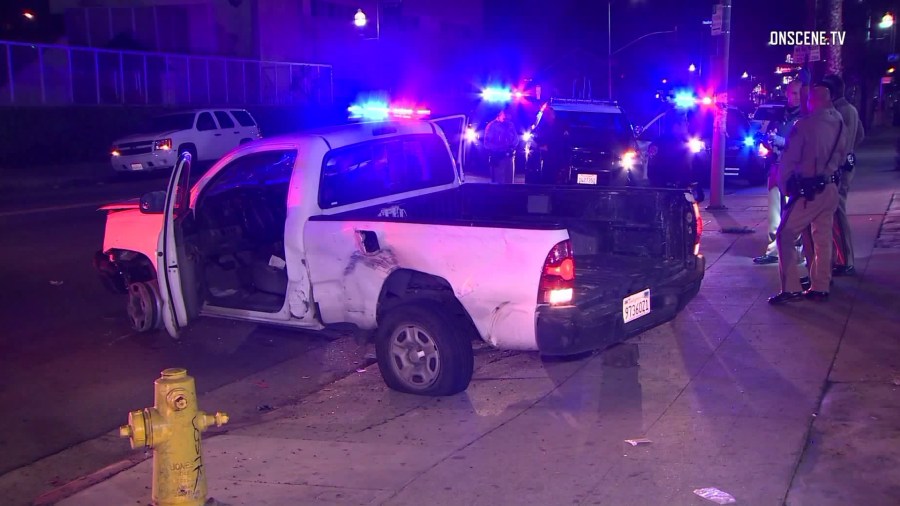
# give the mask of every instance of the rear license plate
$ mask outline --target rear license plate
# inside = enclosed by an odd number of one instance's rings
[[[142,168],[143,168],[141,163],[132,163],[131,165],[131,169],[134,170],[142,170]]]
[[[590,184],[594,185],[598,184],[598,178],[597,174],[577,174],[577,184]]]
[[[646,315],[651,312],[650,301],[650,290],[648,289],[629,296],[623,299],[623,316],[624,324]]]

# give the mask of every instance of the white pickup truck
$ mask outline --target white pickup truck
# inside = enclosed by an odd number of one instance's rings
[[[220,159],[191,189],[187,184],[192,157],[182,154],[166,192],[154,192],[135,200],[103,207],[108,213],[103,249],[94,260],[109,287],[128,294],[128,312],[134,329],[147,331],[164,326],[173,337],[200,315],[319,330],[330,324],[353,324],[375,340],[379,366],[386,383],[396,390],[427,395],[449,395],[466,389],[473,373],[472,340],[479,338],[500,349],[535,350],[548,355],[570,355],[601,348],[672,318],[699,290],[706,262],[699,252],[700,224],[697,205],[685,191],[665,189],[466,184],[458,163],[465,119],[357,124],[269,139],[241,146]]]

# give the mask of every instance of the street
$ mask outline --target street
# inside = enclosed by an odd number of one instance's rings
[[[201,394],[305,354],[326,351],[329,340],[317,335],[226,321],[205,321],[180,341],[174,341],[163,331],[139,336],[131,332],[125,318],[124,297],[109,293],[100,283],[91,262],[92,254],[101,248],[105,215],[95,209],[102,203],[165,187],[164,176],[82,189],[6,196],[0,215],[0,235],[5,239],[0,258],[5,289],[0,295],[0,321],[4,326],[0,347],[0,410],[7,415],[0,419],[0,475],[102,435],[124,423],[129,410],[142,408],[152,402],[152,381],[164,367],[182,366],[203,378],[197,383]],[[245,398],[239,401],[251,413],[281,401],[278,395],[291,396],[329,378],[322,375],[354,370],[361,356],[335,356],[306,371],[296,371],[295,383],[277,394],[265,384],[249,387],[258,392],[258,402],[248,405]],[[55,481],[68,481],[95,468],[120,459],[127,454],[127,442],[115,440],[110,445],[91,448],[79,457],[79,466],[35,484],[34,496]]]
[[[765,224],[762,188],[745,188],[730,193],[729,211],[707,214],[702,250],[710,261],[702,292],[676,320],[600,354],[576,360],[542,360],[534,353],[502,352],[478,346],[475,379],[467,393],[447,399],[430,399],[387,391],[367,349],[348,339],[206,319],[178,342],[161,332],[134,336],[126,326],[121,298],[104,291],[89,260],[102,238],[103,216],[91,201],[161,186],[163,178],[33,201],[24,209],[3,208],[2,233],[10,247],[3,249],[4,280],[19,290],[3,292],[0,307],[4,328],[0,409],[12,415],[0,420],[3,496],[22,489],[9,504],[30,504],[30,498],[123,459],[141,456],[108,432],[124,422],[128,411],[150,405],[153,379],[165,367],[184,366],[197,378],[201,407],[233,415],[226,436],[212,437],[206,449],[212,490],[218,498],[240,505],[250,497],[268,498],[268,505],[302,502],[407,504],[433,485],[441,501],[498,504],[527,490],[532,504],[567,502],[611,504],[699,504],[685,487],[719,484],[747,504],[821,504],[821,480],[832,481],[842,462],[803,451],[818,441],[834,446],[829,431],[839,430],[843,422],[809,430],[810,415],[830,413],[823,388],[829,373],[853,386],[894,373],[865,359],[874,347],[893,357],[895,346],[850,340],[841,345],[846,326],[866,335],[894,324],[875,311],[889,299],[854,310],[854,297],[870,299],[886,289],[867,275],[836,280],[835,299],[810,311],[772,310],[764,300],[774,290],[776,269],[751,265],[750,259],[762,245],[760,235],[722,234],[720,230],[747,225],[758,230]],[[884,141],[869,155],[851,205],[854,230],[862,272],[893,186],[894,173],[884,170],[893,155],[892,146]],[[63,504],[96,504],[98,494],[112,502],[133,500],[128,486],[103,487],[125,479],[144,489],[147,462]],[[249,463],[269,458],[283,445],[293,454],[316,453],[313,461],[291,458],[276,474]],[[884,451],[845,435],[851,463],[879,457]],[[835,487],[846,498],[884,498],[882,487],[853,495],[853,479]],[[396,478],[373,474],[369,464],[388,453],[397,455],[384,464]],[[354,454],[347,478],[335,475],[345,454]],[[859,393],[851,411],[873,409],[882,399],[861,401]],[[892,425],[873,428],[852,415],[878,441]],[[267,477],[254,486],[241,473],[258,471]],[[837,384],[829,389],[837,404],[849,402]],[[633,449],[622,440],[637,438],[652,440]],[[236,452],[244,456],[236,467],[224,455]],[[850,317],[861,312],[872,321],[871,326]],[[537,473],[557,478],[549,481],[524,478]],[[452,484],[464,481],[470,485],[465,493]],[[511,454],[516,441],[530,442]],[[271,487],[270,482],[307,484]],[[303,438],[285,444],[276,438]]]

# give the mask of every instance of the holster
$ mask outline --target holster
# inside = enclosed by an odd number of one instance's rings
[[[812,177],[802,177],[796,174],[792,175],[787,182],[787,196],[791,199],[804,198],[810,201],[814,200],[815,196],[823,192],[828,184],[832,183],[839,184],[840,180],[840,171],[837,171],[830,176],[819,175]]]

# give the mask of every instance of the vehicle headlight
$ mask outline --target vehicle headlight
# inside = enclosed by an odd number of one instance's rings
[[[637,157],[637,153],[635,151],[629,150],[622,155],[620,159],[620,164],[624,169],[628,170],[632,170],[636,164]]]
[[[764,157],[768,156],[769,152],[770,152],[768,148],[761,143],[758,145],[758,149],[757,152],[760,157]]]
[[[157,140],[153,142],[153,150],[172,150],[172,138]]]
[[[115,147],[112,147],[110,152],[111,156],[116,157],[121,156],[121,152],[119,150],[117,146],[113,146]]]
[[[533,138],[533,134],[531,131],[527,131],[522,134],[521,138],[523,142],[530,142]]]
[[[474,127],[470,126],[468,128],[467,126],[465,133],[465,137],[466,141],[471,142],[476,142],[478,138],[478,134]]]
[[[687,145],[691,153],[695,154],[699,153],[705,149],[705,143],[701,140],[697,138],[692,138],[688,140]]]

